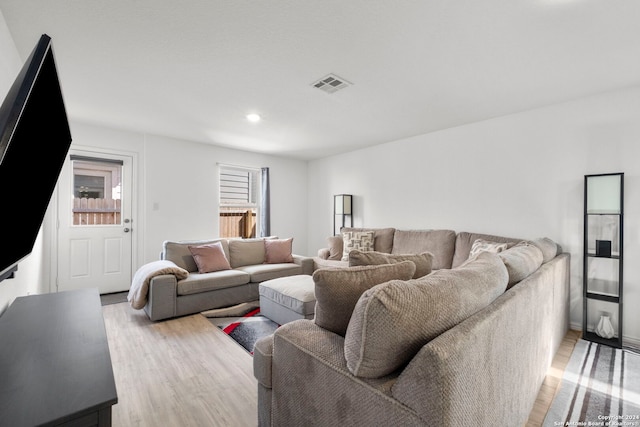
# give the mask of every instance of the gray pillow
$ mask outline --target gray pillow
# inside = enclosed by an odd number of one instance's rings
[[[433,254],[426,252],[419,254],[388,254],[374,251],[366,252],[356,250],[352,250],[349,254],[349,267],[371,265],[391,264],[406,261],[412,261],[416,266],[416,270],[412,278],[419,278],[431,273],[433,260]]]
[[[409,280],[415,273],[415,264],[409,260],[394,264],[338,268],[324,268],[314,271],[313,276],[316,301],[314,322],[319,326],[340,335],[344,336],[355,305],[364,291],[378,284],[396,279],[403,280]]]
[[[527,242],[522,242],[509,249],[498,254],[504,263],[507,269],[509,278],[507,290],[527,277],[537,270],[543,264],[543,255],[540,249],[536,246]]]
[[[543,263],[548,262],[556,256],[558,251],[558,247],[556,243],[551,239],[546,237],[542,237],[531,241],[530,242],[541,250],[543,257]]]
[[[351,373],[359,377],[376,378],[390,374],[408,363],[426,343],[490,304],[505,291],[508,280],[506,267],[497,254],[482,252],[473,260],[455,269],[438,270],[420,279],[406,281],[394,280],[374,287],[364,292],[356,304],[346,332],[344,346],[347,366]]]
[[[266,258],[266,252],[264,239],[258,239],[236,240],[232,239],[228,241],[229,247],[229,261],[232,268],[250,265],[259,265],[264,263]]]

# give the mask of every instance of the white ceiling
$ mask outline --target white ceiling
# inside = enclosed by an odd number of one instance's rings
[[[0,7],[22,59],[26,58],[43,32],[51,36],[69,116],[78,121],[302,159],[312,159],[602,92],[640,84],[640,0],[401,0],[252,0],[0,0]],[[332,72],[354,84],[331,95],[312,87],[311,83]],[[250,111],[260,113],[264,120],[253,125],[244,118]]]

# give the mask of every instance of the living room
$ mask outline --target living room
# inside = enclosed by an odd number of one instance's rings
[[[312,154],[297,157],[294,152],[277,152],[272,133],[261,143],[256,126],[246,131],[247,139],[258,143],[235,146],[236,128],[225,139],[223,133],[214,134],[213,144],[168,133],[146,121],[134,130],[129,115],[122,127],[108,124],[107,112],[94,105],[73,104],[72,91],[67,98],[74,148],[132,153],[135,159],[135,267],[156,259],[164,240],[216,237],[218,211],[216,165],[225,164],[271,168],[271,232],[277,236],[294,238],[294,252],[312,257],[332,233],[333,194],[353,194],[354,225],[370,227],[392,226],[404,229],[441,228],[479,232],[530,239],[543,236],[553,238],[571,257],[571,328],[578,330],[582,328],[582,279],[584,174],[625,172],[625,256],[630,261],[640,256],[639,230],[634,221],[640,209],[638,186],[640,141],[640,64],[636,50],[640,34],[634,21],[639,6],[629,1],[614,5],[597,2],[528,2],[541,22],[558,20],[551,30],[526,27],[531,33],[527,49],[501,43],[497,52],[488,47],[475,54],[461,48],[461,55],[472,56],[478,63],[464,61],[452,52],[435,58],[450,61],[465,79],[458,82],[469,98],[447,99],[435,91],[420,95],[433,98],[432,109],[415,110],[410,102],[398,109],[381,109],[374,115],[363,117],[355,110],[350,117],[359,124],[376,123],[375,131],[364,129],[358,136],[360,145],[340,152],[341,140],[329,140]],[[40,33],[52,35],[64,90],[67,65],[64,61],[66,47],[74,41],[56,31],[57,15],[33,12],[33,25],[22,26],[27,12],[18,12],[16,0],[0,2],[0,57],[6,66],[0,69],[0,92],[6,92]],[[34,252],[20,264],[16,277],[0,283],[0,312],[17,297],[56,291],[49,264],[54,248],[52,215],[48,215]],[[640,303],[640,264],[627,262],[624,267],[624,344],[640,348],[640,314],[633,308]],[[300,78],[308,84],[325,73],[336,72],[354,80],[354,85],[332,95],[318,93],[325,108],[343,116],[345,104],[365,103],[369,98],[344,99],[360,86],[375,87],[375,82],[348,72],[347,62]],[[456,111],[458,120],[429,129],[409,124],[409,118],[445,115],[444,111]],[[494,58],[515,55],[509,69],[487,66]],[[170,103],[179,86],[166,85],[157,103]],[[513,91],[522,101],[502,110],[499,101]],[[404,134],[378,131],[387,121],[390,126],[407,122]],[[474,109],[481,94],[491,113],[479,118]],[[256,108],[241,99],[229,109],[243,114],[245,109]],[[461,46],[469,49],[474,34],[459,30],[465,41]],[[120,92],[136,91],[117,75],[112,80],[123,83]],[[106,62],[101,64],[127,73],[127,65]],[[495,88],[495,80],[504,82],[499,93],[479,89],[485,87]],[[102,94],[102,81],[83,89]],[[593,21],[576,18],[585,7]],[[366,40],[359,40],[348,54],[366,45]],[[492,16],[494,24],[503,22],[499,13]],[[307,99],[297,99],[297,109],[302,109]],[[492,2],[492,11],[500,10],[501,2]],[[503,30],[521,31],[515,24]],[[393,30],[402,23],[386,24]],[[374,64],[384,68],[384,58]],[[334,131],[328,119],[327,132]],[[390,96],[389,106],[398,104]],[[409,54],[416,46],[406,45]],[[127,99],[135,106],[134,95]],[[576,50],[584,55],[571,56]]]

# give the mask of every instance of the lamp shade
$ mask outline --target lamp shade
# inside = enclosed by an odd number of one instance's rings
[[[334,196],[334,215],[351,215],[352,211],[352,195],[343,194],[339,194]]]

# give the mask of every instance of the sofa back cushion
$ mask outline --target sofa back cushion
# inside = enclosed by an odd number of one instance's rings
[[[466,232],[461,232],[457,234],[455,242],[455,250],[451,267],[455,268],[461,265],[468,260],[470,252],[474,242],[479,239],[495,243],[507,243],[507,249],[522,241],[523,239],[504,237],[492,235]]]
[[[389,254],[373,251],[369,252],[365,252],[357,250],[352,250],[349,254],[349,267],[371,265],[392,264],[404,261],[412,261],[416,266],[416,270],[412,278],[419,278],[431,273],[432,269],[433,257],[431,253],[427,252],[420,254]]]
[[[338,268],[324,268],[314,271],[313,276],[316,302],[314,322],[319,326],[340,335],[344,336],[355,305],[363,292],[374,286],[394,279],[407,280],[414,276],[415,270],[415,264],[409,260],[393,264]]]
[[[456,236],[455,231],[449,230],[395,230],[393,242],[392,254],[418,254],[426,252],[432,253],[434,257],[432,267],[434,270],[446,268],[451,268],[453,256],[455,248]]]
[[[229,259],[229,248],[227,239],[219,238],[219,239],[183,241],[172,241],[168,240],[163,242],[161,257],[161,259],[172,261],[174,263],[179,267],[191,272],[198,272],[198,267],[188,246],[197,246],[213,244],[213,243],[220,242],[224,251],[226,258]]]
[[[355,232],[374,231],[374,246],[373,250],[378,252],[391,253],[392,250],[395,230],[395,228],[363,228],[343,227],[341,230],[342,233],[347,232]]]
[[[250,265],[264,264],[266,257],[266,252],[264,239],[230,239],[228,243],[229,249],[229,259],[231,267],[234,268]]]
[[[543,256],[543,263],[548,262],[556,256],[559,251],[559,246],[551,239],[546,237],[542,237],[529,241],[534,245],[538,247],[541,251]]]
[[[445,269],[434,272],[420,279],[406,281],[394,280],[374,287],[364,292],[357,302],[346,331],[344,344],[347,367],[354,375],[369,378],[377,378],[391,373],[408,363],[423,345],[468,317],[487,306],[505,291],[508,281],[507,269],[497,254],[485,252],[480,254],[473,260],[457,269]]]
[[[504,263],[507,269],[509,277],[507,288],[508,289],[527,277],[537,270],[543,264],[543,252],[536,246],[529,242],[520,242],[509,249],[498,254]]]

